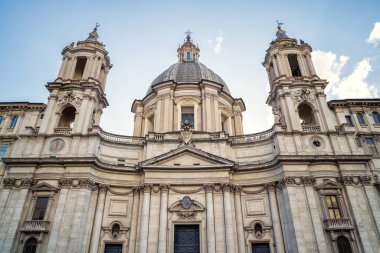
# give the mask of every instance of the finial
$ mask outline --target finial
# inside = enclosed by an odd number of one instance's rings
[[[186,35],[186,39],[189,43],[191,40],[191,36],[189,36],[193,33],[188,29],[185,33],[187,36]]]
[[[94,29],[94,31],[97,31],[97,29],[100,25],[100,24],[96,22]]]
[[[277,24],[277,28],[280,29],[281,29],[281,26],[285,24],[284,23],[278,20],[276,20]]]
[[[88,41],[92,41],[96,42],[99,40],[97,40],[99,36],[98,37],[97,29],[100,25],[97,23],[96,22],[94,29],[93,27],[93,31],[89,33],[89,37],[85,40]]]

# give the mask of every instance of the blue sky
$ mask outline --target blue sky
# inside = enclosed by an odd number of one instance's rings
[[[193,31],[192,37],[201,49],[200,61],[220,75],[227,83],[234,97],[242,97],[248,110],[243,114],[245,134],[265,130],[273,124],[270,109],[265,103],[267,95],[267,74],[261,63],[270,42],[275,37],[277,19],[285,23],[283,27],[289,36],[308,42],[314,49],[313,57],[319,77],[333,80],[327,89],[328,99],[342,98],[359,96],[366,97],[379,96],[380,86],[380,39],[380,25],[368,42],[375,23],[380,21],[380,1],[219,1],[61,1],[40,1],[0,1],[0,24],[2,64],[0,70],[0,101],[14,101],[47,102],[48,93],[44,85],[56,78],[61,62],[61,50],[71,42],[85,39],[96,22],[100,23],[99,31],[100,39],[105,43],[114,66],[109,75],[106,91],[110,105],[103,113],[101,125],[106,131],[129,135],[133,132],[133,116],[130,110],[133,100],[143,98],[152,80],[176,61],[176,49],[183,40],[185,31],[189,29]]]

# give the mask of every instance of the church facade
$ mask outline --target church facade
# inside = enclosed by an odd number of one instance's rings
[[[177,50],[178,61],[153,80],[145,97],[134,101],[131,110],[135,114],[133,136],[122,136],[106,132],[99,127],[102,111],[108,104],[105,94],[107,76],[112,66],[108,53],[98,38],[96,27],[86,40],[64,47],[62,64],[56,80],[45,85],[50,93],[46,104],[21,102],[0,103],[0,252],[13,252],[168,253],[280,253],[330,252],[349,253],[379,252],[380,246],[380,137],[380,99],[353,99],[326,101],[324,90],[328,82],[319,78],[313,66],[310,45],[287,36],[279,26],[276,36],[267,49],[263,65],[267,71],[270,85],[267,103],[272,109],[275,123],[271,129],[260,133],[244,134],[242,120],[245,105],[242,99],[233,97],[223,79],[199,61],[199,49],[188,34],[183,44]]]

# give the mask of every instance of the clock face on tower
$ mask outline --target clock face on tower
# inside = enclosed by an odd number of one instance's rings
[[[64,149],[65,144],[64,140],[60,139],[55,139],[50,142],[50,151],[53,152],[59,152]]]

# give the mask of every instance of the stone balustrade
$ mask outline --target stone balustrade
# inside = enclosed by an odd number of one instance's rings
[[[72,131],[72,129],[70,128],[62,127],[58,127],[54,129],[54,134],[63,135],[70,135]]]
[[[270,129],[259,133],[247,135],[234,136],[230,137],[230,141],[231,140],[233,144],[246,143],[255,142],[269,139],[273,136],[275,132],[273,128]]]
[[[21,230],[21,231],[26,232],[43,232],[47,233],[49,230],[50,223],[49,221],[41,220],[27,220],[29,221],[25,221]]]
[[[340,219],[326,219],[325,222],[326,230],[345,230],[354,229],[354,228],[350,219],[346,218],[342,218]]]
[[[113,142],[125,144],[142,144],[145,138],[141,137],[126,136],[113,134],[101,130],[99,133],[99,135],[103,140]]]
[[[320,126],[316,125],[302,125],[302,130],[305,132],[320,132],[321,130]]]

